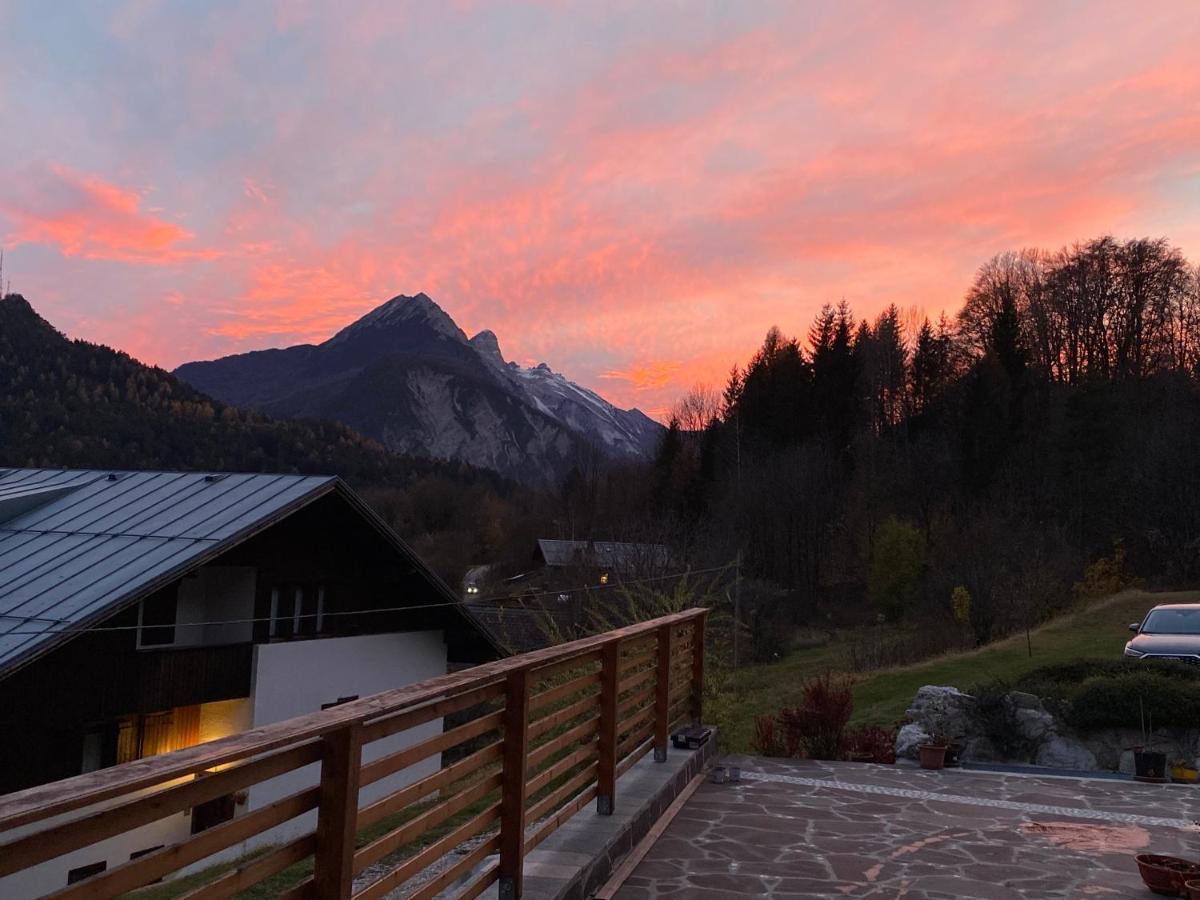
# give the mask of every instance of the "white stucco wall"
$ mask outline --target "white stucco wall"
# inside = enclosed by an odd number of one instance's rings
[[[322,705],[350,695],[363,697],[446,674],[446,647],[441,630],[287,642],[256,645],[252,694],[253,728],[318,711]],[[320,765],[314,764],[251,788],[248,807],[253,810],[318,783]],[[441,733],[441,718],[366,746],[363,751],[364,763]],[[433,755],[416,766],[362,789],[360,806],[440,769],[440,755]],[[275,843],[315,828],[316,812],[312,811],[243,846],[244,851],[265,842]]]

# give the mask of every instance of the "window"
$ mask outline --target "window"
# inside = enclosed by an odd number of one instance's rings
[[[79,882],[105,871],[107,867],[106,861],[101,861],[95,863],[79,867],[68,871],[67,880],[67,884],[71,885]]]
[[[117,760],[117,747],[118,727],[115,722],[105,725],[92,728],[83,734],[80,772],[85,773],[95,771],[115,764]]]
[[[173,592],[156,595],[142,601],[139,607],[139,623],[138,642],[139,646],[161,646],[174,644],[177,618],[177,595]]]
[[[315,635],[324,631],[324,622],[326,593],[324,585],[278,585],[271,590],[271,637],[281,639]]]
[[[233,819],[235,812],[235,796],[231,793],[197,805],[192,809],[191,832],[194,835]]]
[[[199,741],[200,705],[193,705],[155,713],[125,717],[119,721],[116,742],[116,762],[123,763],[196,745]]]

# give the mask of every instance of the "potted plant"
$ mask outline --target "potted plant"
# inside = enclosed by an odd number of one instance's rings
[[[942,736],[935,736],[927,743],[919,745],[920,766],[924,769],[937,770],[944,769],[948,742]]]
[[[1135,780],[1153,783],[1167,783],[1167,760],[1166,753],[1152,750],[1154,737],[1152,713],[1147,718],[1139,696],[1139,710],[1141,718],[1141,728],[1144,744],[1133,748],[1135,768]]]
[[[1171,768],[1171,779],[1174,783],[1181,784],[1193,784],[1200,780],[1200,771],[1185,759],[1177,759],[1173,761]]]

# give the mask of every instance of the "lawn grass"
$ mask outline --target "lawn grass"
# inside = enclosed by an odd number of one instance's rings
[[[1154,604],[1173,602],[1200,602],[1200,592],[1153,593],[1128,591],[1087,605],[1034,629],[1029,637],[1030,653],[1024,633],[975,649],[941,656],[916,664],[868,673],[853,678],[854,713],[851,722],[893,726],[902,718],[918,688],[926,684],[951,685],[965,690],[980,682],[998,679],[1010,681],[1040,666],[1088,657],[1119,658],[1128,635],[1127,624],[1141,619]],[[821,673],[845,670],[844,649],[836,643],[795,652],[777,663],[746,668],[732,674],[708,709],[721,730],[721,748],[731,752],[750,752],[756,716],[775,713],[782,707],[797,705],[805,680]]]

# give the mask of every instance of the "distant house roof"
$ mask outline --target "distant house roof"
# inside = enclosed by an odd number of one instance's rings
[[[636,572],[666,568],[670,562],[670,554],[666,545],[599,541],[575,541],[539,539],[535,555],[549,567],[576,567],[580,566],[608,568],[616,572]]]
[[[465,603],[462,608],[492,640],[510,653],[523,653],[549,646],[563,639],[569,640],[576,636],[573,631],[574,617],[567,611],[544,609],[531,609],[482,603]]]
[[[337,477],[266,474],[211,474],[190,472],[0,469],[0,676],[30,658],[161,587],[326,494],[337,492],[375,525],[449,601],[455,596],[365,504]]]

